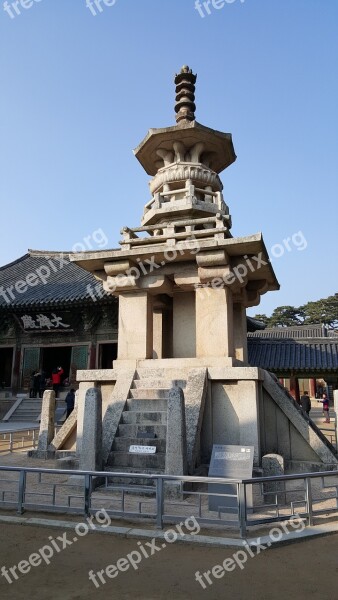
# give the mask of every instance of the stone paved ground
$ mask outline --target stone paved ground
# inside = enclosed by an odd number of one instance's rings
[[[112,535],[91,534],[81,538],[53,557],[50,564],[32,567],[30,571],[11,584],[0,575],[0,598],[8,600],[156,600],[172,599],[179,600],[221,600],[228,598],[232,600],[284,600],[291,597],[300,600],[336,600],[338,580],[337,535],[266,550],[248,559],[242,570],[234,563],[236,568],[231,572],[224,572],[219,580],[210,575],[212,584],[203,589],[195,578],[196,571],[204,572],[209,571],[216,565],[221,565],[226,558],[231,558],[235,550],[196,546],[189,544],[173,544],[155,551],[154,555],[141,561],[137,571],[130,566],[126,572],[114,571],[117,576],[113,579],[106,578],[106,583],[97,590],[88,577],[89,570],[96,572],[116,563],[119,559],[140,548],[136,539],[126,539]],[[63,534],[62,530],[23,525],[1,524],[0,549],[0,566],[12,567],[51,542],[50,537],[54,539]],[[150,555],[152,550],[142,542]],[[220,570],[216,568],[215,573],[220,574]]]

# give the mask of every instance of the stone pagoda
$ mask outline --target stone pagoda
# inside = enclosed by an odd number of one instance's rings
[[[260,466],[263,453],[280,452],[288,462],[332,463],[336,461],[332,453],[269,374],[247,364],[247,331],[246,308],[258,305],[262,294],[279,288],[261,233],[245,237],[233,237],[231,233],[231,217],[223,195],[223,187],[219,174],[236,160],[231,134],[218,131],[200,124],[195,118],[195,90],[196,76],[187,65],[176,76],[176,125],[167,128],[151,129],[133,153],[151,178],[150,185],[151,199],[145,204],[140,227],[123,227],[120,249],[73,254],[72,260],[95,276],[105,290],[119,299],[118,356],[111,369],[78,371],[79,390],[77,411],[67,420],[50,449],[75,451],[81,458],[86,438],[86,389],[98,387],[102,401],[102,459],[104,467],[117,471],[150,472],[175,474],[194,473],[200,464],[209,462],[213,444],[238,444],[254,447],[254,464]],[[148,445],[150,436],[157,450],[154,455],[131,454],[129,450],[133,444]]]

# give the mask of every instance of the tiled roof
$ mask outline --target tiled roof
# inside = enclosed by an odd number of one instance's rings
[[[272,340],[257,337],[248,337],[248,342],[249,362],[251,365],[278,372],[291,370],[306,371],[330,371],[338,369],[338,342],[331,338],[313,338],[297,340],[289,339]]]
[[[305,325],[289,327],[282,327],[266,328],[262,331],[249,333],[249,337],[270,338],[280,339],[281,338],[295,339],[302,338],[323,338],[329,337],[338,338],[338,332],[328,329],[320,324],[315,324],[313,325]]]
[[[15,261],[0,268],[0,309],[26,308],[30,306],[55,306],[67,304],[77,305],[89,302],[93,303],[93,299],[88,290],[89,285],[92,289],[97,302],[107,301],[116,301],[112,296],[102,290],[102,299],[95,293],[94,288],[98,282],[93,276],[69,260],[69,253],[57,252],[29,251],[28,253]]]

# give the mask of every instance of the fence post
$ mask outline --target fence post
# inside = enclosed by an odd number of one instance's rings
[[[23,514],[24,510],[25,489],[26,487],[26,471],[22,470],[23,471],[20,471],[19,479],[18,500],[18,508],[17,510],[18,514]]]
[[[90,516],[90,505],[91,485],[91,475],[87,474],[85,475],[85,479],[84,486],[85,484],[84,495],[84,511],[86,516]]]
[[[163,482],[163,478],[159,476],[156,480],[156,497],[157,505],[156,524],[157,528],[162,529],[163,529],[163,517],[164,503]]]
[[[12,452],[13,450],[13,440],[12,433],[10,433],[9,446],[9,451]]]
[[[247,514],[246,505],[246,488],[244,483],[238,483],[238,493],[239,515],[239,519],[240,535],[242,538],[246,537],[247,532],[246,523],[246,512]]]
[[[306,495],[306,501],[308,517],[308,525],[311,526],[313,525],[313,519],[312,500],[312,496],[311,479],[307,478],[305,479]]]

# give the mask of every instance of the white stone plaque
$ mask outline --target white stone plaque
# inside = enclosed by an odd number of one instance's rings
[[[129,446],[129,453],[144,454],[155,454],[156,452],[156,446],[135,445],[134,445]]]

